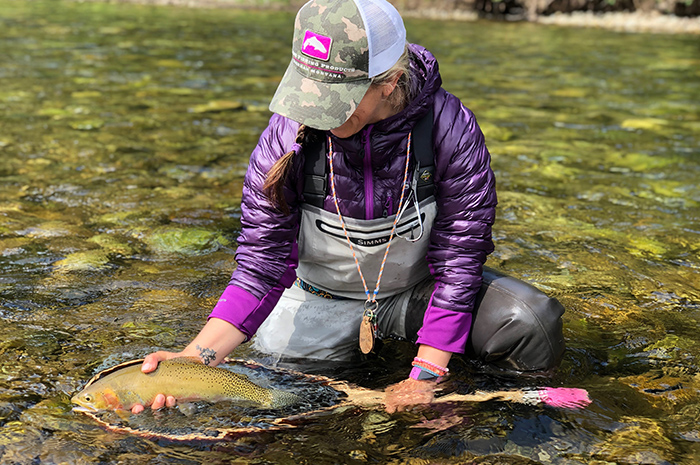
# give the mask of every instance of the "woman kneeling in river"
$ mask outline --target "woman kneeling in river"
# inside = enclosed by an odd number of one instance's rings
[[[472,112],[443,88],[435,57],[419,45],[407,44],[403,20],[386,0],[312,0],[299,10],[295,23],[291,62],[269,106],[274,113],[251,156],[243,188],[241,230],[236,257],[238,268],[202,330],[182,352],[156,352],[146,357],[141,370],[153,371],[159,361],[179,356],[198,356],[205,364],[214,365],[255,334],[254,347],[262,352],[314,359],[349,360],[359,344],[364,352],[371,351],[375,337],[394,337],[417,343],[417,355],[407,379],[387,389],[385,404],[389,412],[432,400],[437,380],[448,372],[448,363],[453,353],[463,353],[507,371],[542,371],[557,365],[563,350],[561,305],[525,283],[484,269],[485,257],[493,250],[492,233],[496,203],[495,182],[483,136]],[[174,398],[160,395],[152,407],[173,406]]]

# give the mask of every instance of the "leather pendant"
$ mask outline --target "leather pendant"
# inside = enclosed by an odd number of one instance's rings
[[[360,348],[363,354],[369,354],[373,350],[375,338],[374,325],[371,316],[365,314],[362,318],[361,325],[360,323],[359,342]]]

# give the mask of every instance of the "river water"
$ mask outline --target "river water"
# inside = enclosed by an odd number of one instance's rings
[[[178,444],[107,432],[70,408],[69,398],[95,371],[158,349],[179,349],[197,333],[233,271],[242,179],[251,150],[269,117],[266,106],[287,63],[293,15],[285,13],[0,0],[0,462],[4,464],[97,463],[222,463],[565,464],[692,464],[700,462],[700,186],[700,42],[697,37],[631,34],[506,23],[408,20],[409,39],[427,46],[440,59],[445,89],[457,95],[476,113],[486,135],[498,181],[499,208],[490,266],[529,282],[558,298],[566,306],[565,331],[568,347],[559,372],[547,380],[511,380],[494,377],[460,359],[451,364],[455,379],[465,390],[542,385],[587,388],[594,402],[582,411],[492,402],[390,415],[373,408],[337,410],[296,429],[245,436],[225,444]],[[294,366],[376,388],[401,380],[412,358],[410,346],[387,344],[378,356],[352,366]],[[236,356],[257,358],[246,346]]]

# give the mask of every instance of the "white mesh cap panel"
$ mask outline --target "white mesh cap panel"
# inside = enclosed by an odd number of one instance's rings
[[[390,69],[399,59],[404,51],[406,43],[406,33],[403,21],[399,13],[391,4],[384,0],[354,0],[357,6],[364,23],[367,34],[369,50],[369,77],[374,77]]]

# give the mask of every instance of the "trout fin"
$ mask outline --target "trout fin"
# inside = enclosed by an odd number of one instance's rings
[[[194,415],[197,411],[197,407],[195,403],[186,402],[184,403],[179,403],[177,404],[177,408],[180,412],[181,413],[187,417]]]

